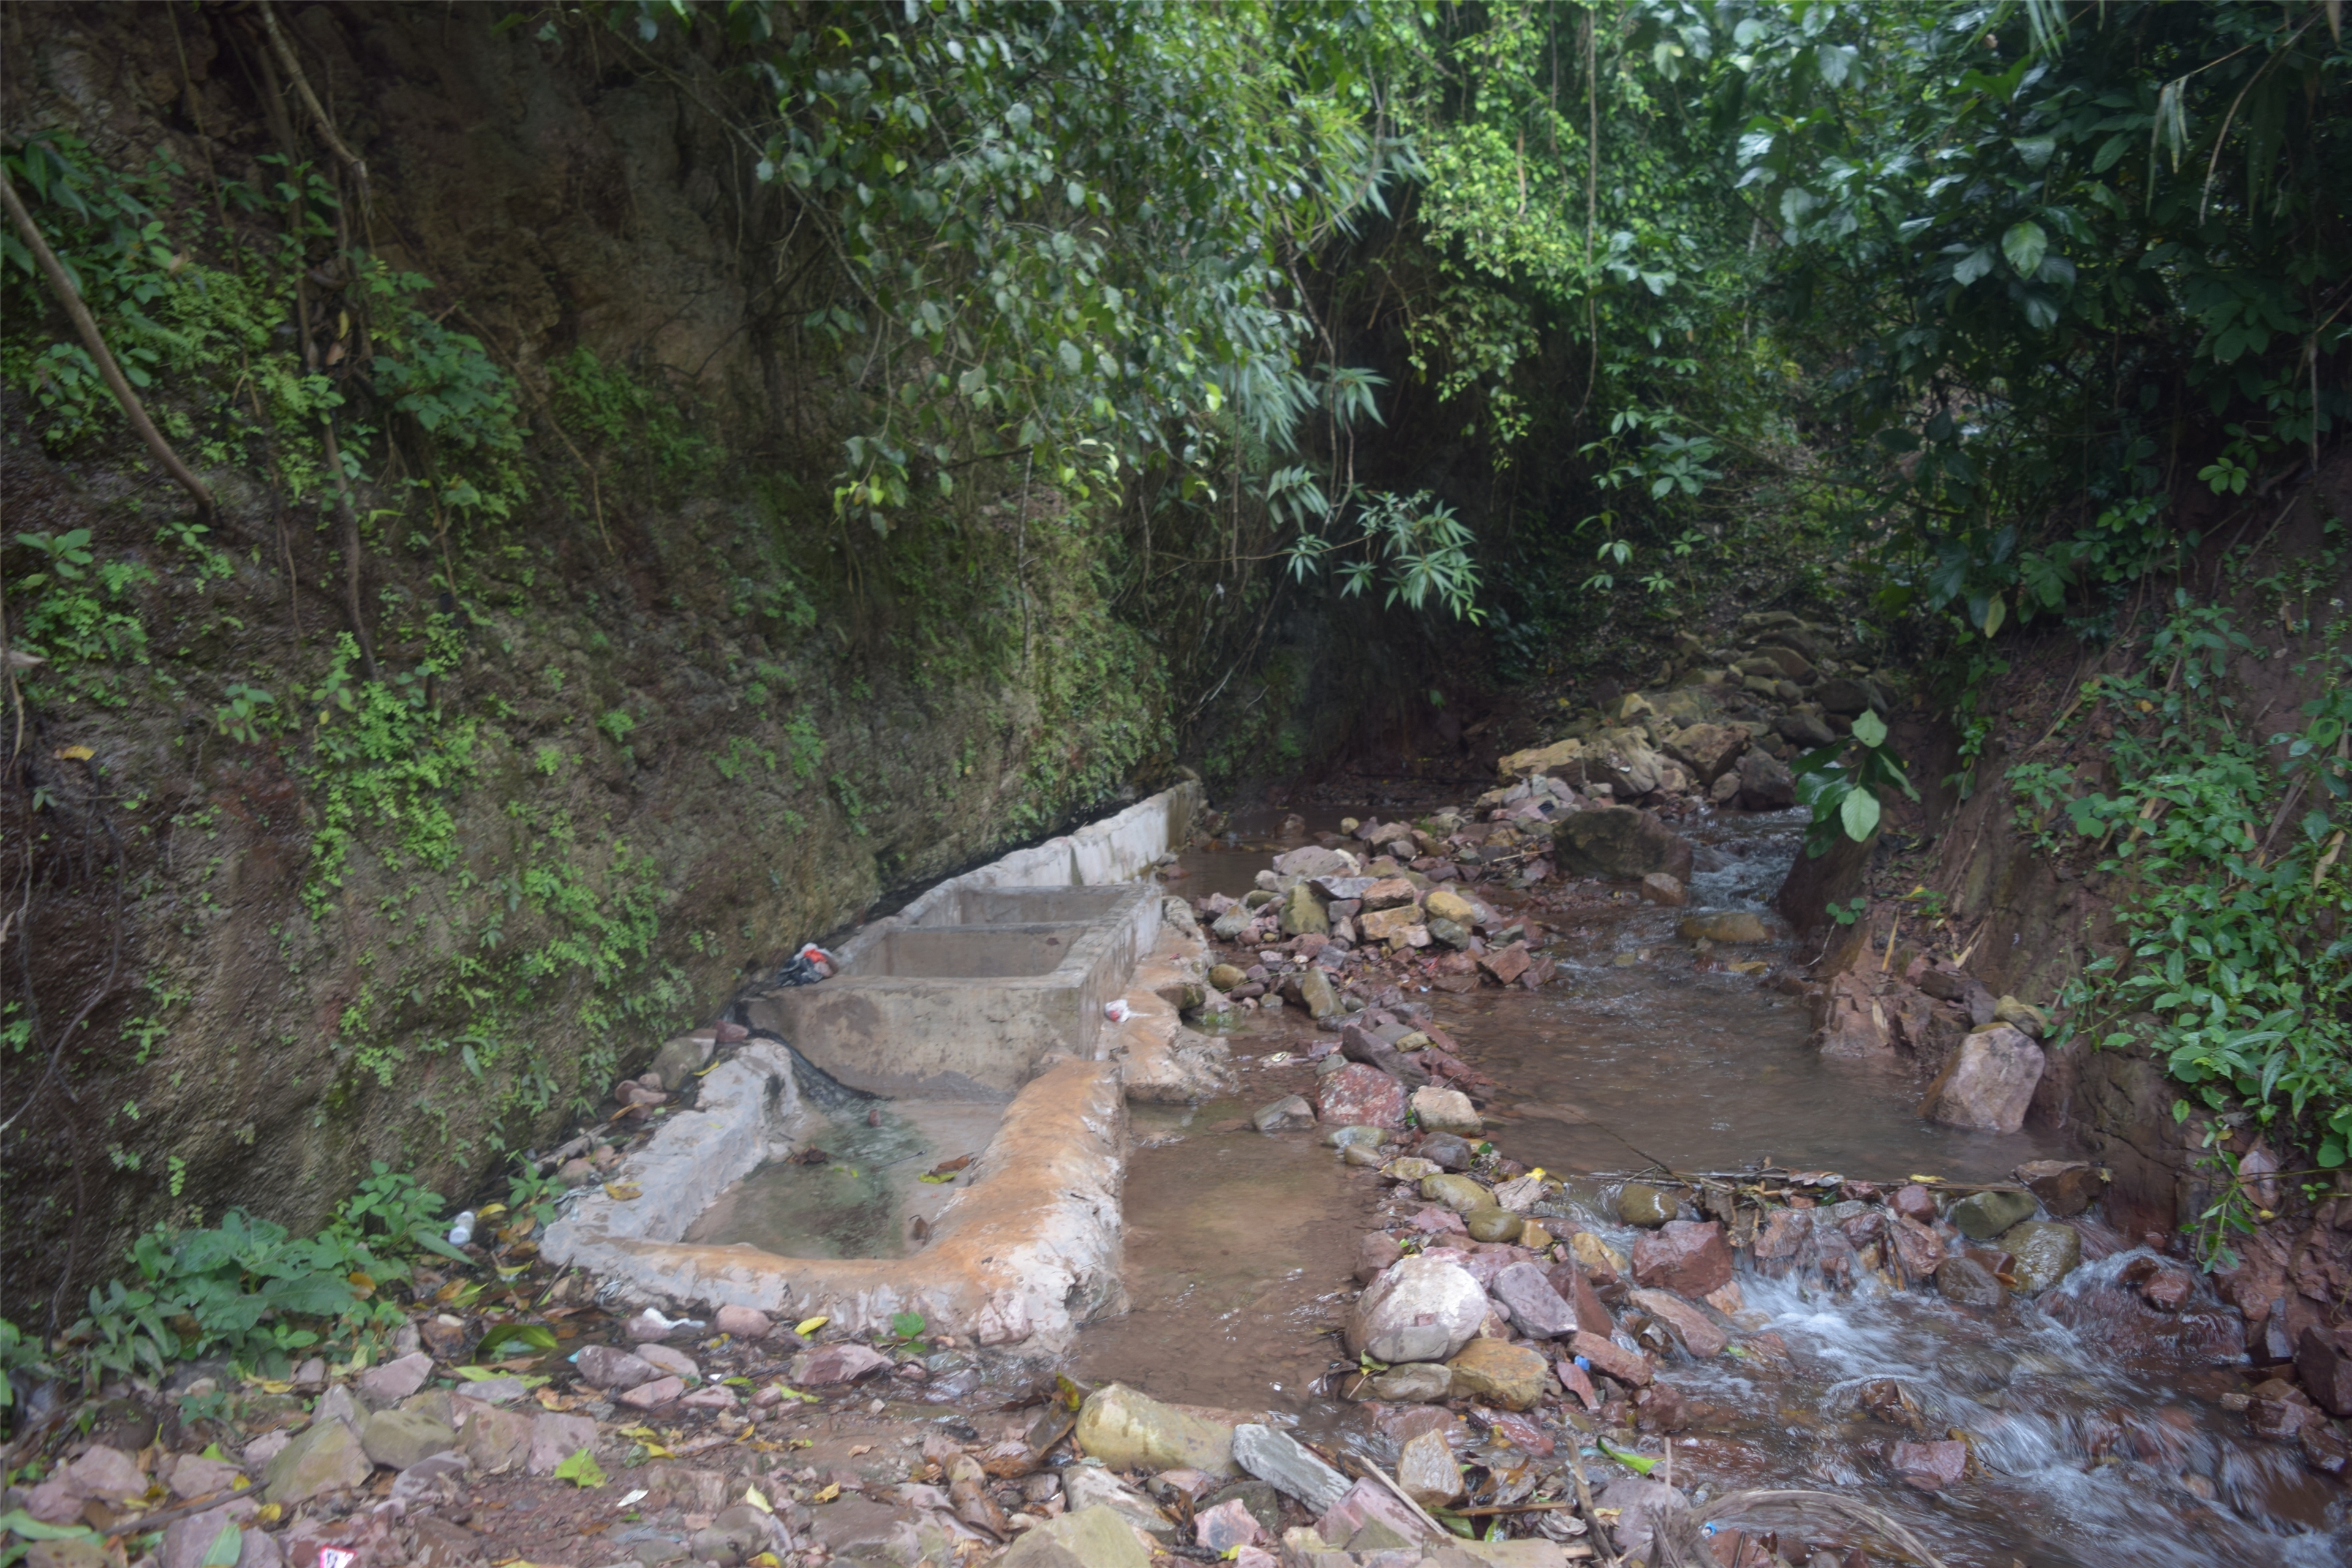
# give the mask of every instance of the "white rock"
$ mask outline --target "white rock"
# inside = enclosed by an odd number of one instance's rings
[[[1407,1256],[1385,1269],[1360,1297],[1349,1319],[1347,1340],[1350,1351],[1386,1363],[1441,1361],[1452,1355],[1475,1335],[1489,1311],[1486,1292],[1466,1268],[1438,1253]]]

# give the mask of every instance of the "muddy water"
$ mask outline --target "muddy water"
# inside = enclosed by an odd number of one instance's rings
[[[992,1103],[868,1100],[862,1096],[811,1121],[796,1151],[820,1159],[771,1162],[723,1191],[686,1232],[686,1241],[718,1245],[743,1243],[789,1258],[898,1258],[920,1250],[919,1230],[939,1216],[961,1181],[925,1182],[922,1176],[941,1163],[982,1152],[1003,1118],[1003,1107]]]
[[[2138,1568],[2145,1564],[2311,1565],[2352,1561],[2345,1489],[2308,1475],[2293,1447],[2253,1440],[2220,1396],[2247,1384],[2231,1317],[2204,1297],[2179,1317],[2158,1318],[2113,1280],[2131,1255],[2091,1227],[2088,1263],[2056,1292],[1990,1315],[1876,1289],[1847,1296],[1743,1273],[1751,1328],[1780,1333],[1794,1364],[1777,1374],[1725,1358],[1667,1369],[1705,1417],[1675,1441],[1676,1485],[1703,1496],[1756,1485],[1832,1488],[1895,1514],[1958,1568]],[[1756,959],[1781,970],[1801,960],[1785,944],[1696,953],[1673,932],[1681,913],[1605,898],[1527,910],[1552,929],[1562,975],[1545,990],[1424,994],[1467,1058],[1503,1086],[1493,1105],[1496,1142],[1514,1158],[1549,1167],[1601,1209],[1617,1177],[1656,1164],[1688,1173],[1770,1163],[1866,1177],[2001,1178],[2021,1161],[2074,1153],[2063,1135],[2033,1130],[2011,1138],[1963,1133],[1920,1121],[1915,1079],[1822,1061],[1804,1048],[1808,1020],[1794,1000],[1718,963]],[[1312,1081],[1302,1068],[1264,1060],[1308,1033],[1289,1012],[1251,1016],[1236,1040],[1243,1097],[1158,1129],[1129,1177],[1127,1270],[1136,1311],[1083,1333],[1074,1370],[1187,1403],[1287,1411],[1328,1442],[1388,1458],[1360,1413],[1303,1387],[1339,1352],[1335,1341],[1312,1337],[1343,1315],[1354,1238],[1370,1225],[1375,1185],[1305,1136],[1260,1137],[1239,1114]],[[1703,824],[1694,908],[1764,910],[1798,847],[1795,816]],[[1244,893],[1279,841],[1269,816],[1223,847],[1184,856],[1171,891]],[[1929,1497],[1890,1478],[1891,1445],[1959,1433],[1970,1438],[1979,1471],[1951,1493]],[[1889,1379],[1904,1392],[1897,1422],[1864,1408]],[[1597,1225],[1622,1250],[1633,1233]]]

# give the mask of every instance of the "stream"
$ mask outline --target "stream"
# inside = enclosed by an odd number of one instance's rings
[[[2117,1278],[2141,1253],[2084,1216],[2084,1265],[2044,1296],[1987,1314],[1867,1281],[1848,1294],[1741,1269],[1748,1324],[1780,1335],[1793,1364],[1777,1371],[1729,1359],[1672,1362],[1666,1378],[1692,1402],[1692,1426],[1673,1439],[1675,1485],[1696,1497],[1759,1485],[1832,1488],[1900,1519],[1956,1568],[2134,1568],[2157,1563],[2334,1565],[2352,1553],[2344,1489],[2305,1470],[2294,1446],[2254,1439],[2221,1396],[2245,1386],[2235,1318],[2204,1290],[2179,1314],[2149,1312]],[[1688,1173],[1770,1164],[1873,1179],[2000,1180],[2025,1160],[2081,1156],[2063,1134],[2032,1127],[2012,1137],[1960,1131],[1922,1121],[1913,1078],[1823,1059],[1807,1047],[1803,1004],[1747,975],[1699,963],[1673,931],[1684,910],[1646,906],[1627,894],[1595,907],[1529,911],[1551,929],[1559,974],[1539,993],[1515,987],[1422,994],[1471,1063],[1500,1084],[1487,1110],[1491,1135],[1507,1154],[1568,1182],[1586,1227],[1622,1252],[1637,1234],[1608,1218],[1618,1182],[1654,1164]],[[1307,1135],[1260,1136],[1249,1111],[1314,1081],[1299,1053],[1317,1035],[1302,1013],[1287,1008],[1246,1014],[1230,1037],[1244,1086],[1236,1098],[1192,1108],[1137,1108],[1125,1253],[1131,1310],[1083,1331],[1071,1370],[1088,1383],[1117,1379],[1184,1405],[1280,1413],[1327,1444],[1390,1463],[1395,1447],[1360,1407],[1318,1391],[1345,1353],[1335,1335],[1352,1297],[1354,1245],[1389,1199],[1383,1184]],[[1765,910],[1798,848],[1800,816],[1792,813],[1682,824],[1700,849],[1691,909]],[[1279,814],[1262,813],[1171,868],[1171,893],[1242,895],[1273,854],[1313,839],[1277,837]],[[1894,1478],[1885,1455],[1894,1443],[1967,1435],[1978,1463],[1959,1488],[1923,1494]],[[1802,959],[1786,943],[1724,953],[1788,970]],[[1310,834],[1369,809],[1325,807],[1307,816]],[[1485,883],[1478,896],[1505,905],[1521,898]]]

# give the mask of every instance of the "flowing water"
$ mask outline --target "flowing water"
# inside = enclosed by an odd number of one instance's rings
[[[1669,1369],[1698,1418],[1675,1443],[1675,1483],[1688,1493],[1764,1485],[1833,1488],[1901,1518],[1957,1568],[2138,1568],[2145,1564],[2317,1565],[2352,1561],[2345,1489],[2307,1473],[2295,1447],[2253,1438],[2220,1396],[2246,1385],[2233,1318],[2203,1294],[2182,1314],[2157,1315],[2116,1279],[2134,1256],[2101,1227],[2085,1226],[2087,1263],[2054,1291],[1991,1314],[1868,1286],[1849,1295],[1743,1272],[1749,1323],[1785,1341],[1793,1367],[1777,1372],[1725,1358]],[[1770,1163],[1882,1181],[1918,1174],[1998,1180],[2021,1161],[2075,1153],[2064,1135],[2038,1129],[2006,1137],[1960,1132],[1919,1119],[1916,1079],[1819,1058],[1801,1004],[1722,963],[1755,959],[1783,971],[1801,960],[1789,945],[1695,952],[1673,932],[1682,913],[1589,890],[1527,913],[1549,927],[1561,973],[1548,988],[1422,994],[1469,1060],[1500,1083],[1491,1110],[1496,1142],[1515,1159],[1549,1168],[1601,1213],[1618,1179],[1655,1164],[1687,1173]],[[1373,1224],[1380,1185],[1305,1136],[1260,1137],[1245,1111],[1313,1083],[1304,1063],[1279,1059],[1313,1037],[1300,1014],[1246,1014],[1234,1042],[1244,1085],[1237,1100],[1137,1119],[1140,1144],[1128,1186],[1127,1274],[1134,1311],[1084,1331],[1072,1369],[1092,1382],[1116,1377],[1177,1402],[1288,1415],[1331,1445],[1393,1458],[1361,1414],[1309,1386],[1343,1352],[1326,1333],[1344,1318],[1355,1239]],[[1702,847],[1692,908],[1763,910],[1797,850],[1798,818],[1792,814],[1685,825]],[[1218,847],[1181,857],[1171,892],[1242,894],[1282,840],[1268,815]],[[1981,1471],[1948,1494],[1922,1494],[1892,1479],[1887,1454],[1895,1441],[1941,1438],[1966,1432]],[[1595,1224],[1622,1251],[1633,1233]],[[1315,829],[1337,827],[1335,808],[1309,818]]]

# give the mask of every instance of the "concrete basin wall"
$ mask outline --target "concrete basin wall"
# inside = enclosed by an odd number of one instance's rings
[[[918,1310],[936,1328],[997,1342],[1061,1347],[1078,1324],[1124,1304],[1118,1263],[1129,1094],[1148,1079],[1151,1098],[1213,1092],[1230,1082],[1221,1046],[1181,1030],[1172,1006],[1154,992],[1198,972],[1201,943],[1182,906],[1164,931],[1161,889],[1130,881],[1184,840],[1203,797],[1188,783],[1072,835],[1022,851],[932,889],[893,919],[876,922],[836,947],[842,972],[822,984],[747,998],[751,1020],[782,1037],[844,1084],[896,1098],[1009,1100],[1002,1123],[912,1258],[817,1260],[680,1239],[718,1194],[806,1136],[814,1119],[803,1110],[785,1048],[757,1040],[706,1075],[697,1108],[670,1119],[614,1175],[644,1194],[622,1203],[603,1187],[585,1188],[541,1241],[549,1260],[599,1275],[624,1300],[684,1307],[742,1304],[790,1318],[823,1313],[852,1331],[886,1329],[896,1312]],[[1107,1026],[1102,1005],[1123,994],[1137,1015],[1126,1026]]]

